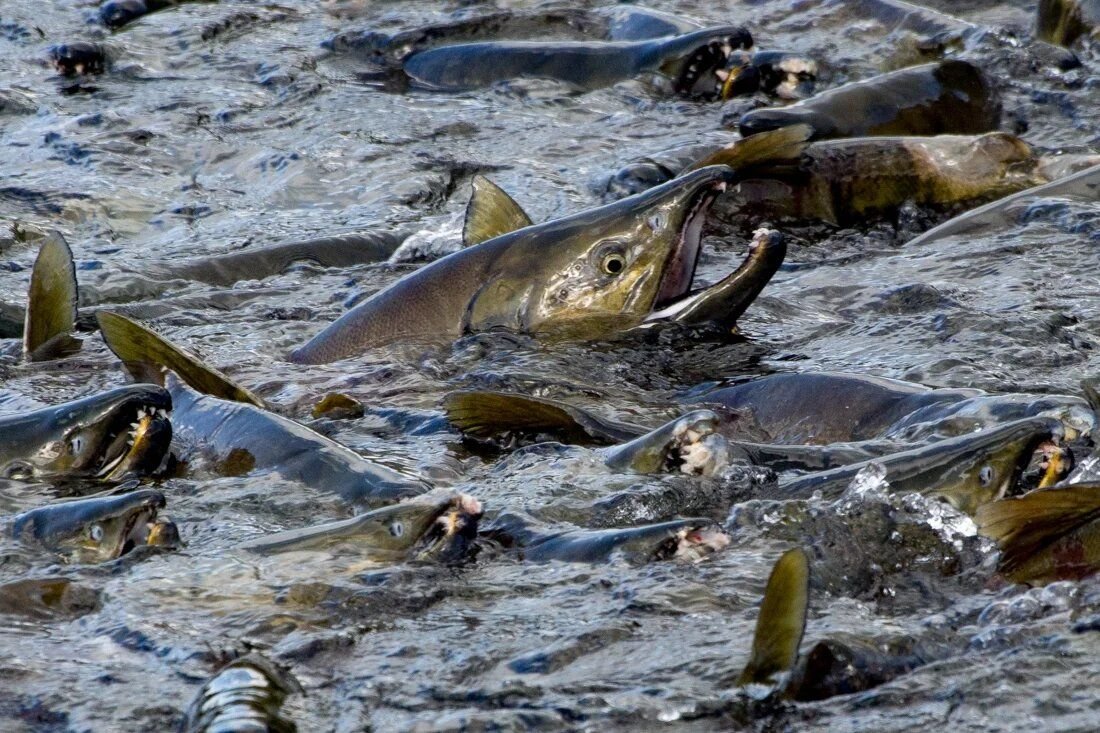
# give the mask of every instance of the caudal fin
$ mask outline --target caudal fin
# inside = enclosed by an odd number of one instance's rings
[[[712,153],[689,166],[683,173],[713,165],[725,165],[739,171],[748,167],[769,164],[794,163],[798,160],[812,133],[812,128],[805,124],[797,124],[757,134],[738,140],[730,145]]]
[[[471,246],[495,237],[532,225],[532,220],[514,199],[493,182],[481,175],[473,177],[472,185],[473,189],[465,214],[463,234],[463,242],[465,246]]]
[[[33,267],[24,324],[23,341],[25,358],[29,361],[42,361],[69,355],[79,350],[82,342],[70,335],[76,326],[78,290],[74,261],[69,246],[59,233],[53,231],[42,245]]]
[[[774,675],[793,669],[807,621],[809,593],[809,560],[804,550],[796,548],[786,552],[775,564],[767,584],[754,635],[751,658],[737,681],[738,686],[754,683],[772,684]]]
[[[447,394],[443,400],[443,408],[450,423],[465,434],[475,438],[486,440],[499,438],[508,433],[549,434],[564,442],[586,444],[594,443],[615,443],[634,438],[645,433],[644,429],[599,417],[581,408],[557,401],[509,393],[489,391],[460,391]]]
[[[1091,522],[1100,520],[1100,484],[1088,483],[1061,488],[1038,490],[1021,497],[1004,499],[984,504],[978,508],[975,518],[980,532],[996,540],[1002,552],[999,569],[1007,576],[1015,580],[1026,581],[1023,577],[1015,577],[1025,562],[1073,531]]]
[[[171,343],[147,327],[119,314],[106,311],[98,311],[97,318],[103,338],[109,348],[123,363],[136,380],[163,383],[162,371],[166,369],[175,372],[181,380],[197,391],[225,399],[242,402],[264,407],[264,403],[250,391],[236,384],[222,373],[204,364],[193,354]]]

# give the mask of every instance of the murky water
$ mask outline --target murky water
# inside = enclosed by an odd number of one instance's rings
[[[0,580],[62,574],[96,599],[46,619],[6,614],[0,632],[0,730],[144,730],[174,725],[201,683],[229,656],[255,649],[290,667],[308,693],[290,698],[285,711],[303,730],[654,729],[708,730],[743,725],[808,730],[1095,729],[1100,638],[1074,622],[1100,614],[1100,585],[1087,581],[1034,590],[990,587],[993,546],[938,516],[937,506],[868,496],[853,515],[821,503],[810,522],[749,501],[752,481],[614,475],[582,449],[501,458],[473,455],[440,418],[439,397],[458,387],[510,388],[573,400],[608,415],[652,425],[679,411],[676,400],[703,385],[779,371],[833,369],[996,391],[1076,392],[1079,380],[1100,370],[1094,351],[1100,337],[1100,203],[1065,198],[1035,202],[1014,228],[907,248],[903,242],[936,220],[925,214],[844,231],[798,230],[784,268],[740,323],[749,340],[730,344],[674,333],[603,344],[543,344],[526,337],[479,335],[449,345],[379,349],[333,365],[303,367],[280,359],[349,306],[417,265],[385,263],[333,271],[302,264],[286,274],[233,286],[241,299],[230,309],[196,306],[151,321],[166,336],[195,350],[288,415],[309,423],[309,407],[324,392],[343,391],[368,406],[364,419],[312,423],[355,450],[477,496],[490,513],[523,509],[544,519],[607,527],[701,513],[727,522],[734,545],[698,564],[532,564],[491,545],[463,569],[372,564],[358,557],[317,552],[260,558],[233,548],[245,539],[350,513],[332,495],[268,477],[171,479],[161,483],[187,548],[98,567],[64,567],[4,540]],[[21,302],[42,229],[58,228],[73,246],[86,301],[135,300],[133,275],[168,260],[293,239],[402,225],[455,242],[473,173],[486,172],[541,222],[597,204],[609,173],[634,158],[677,145],[731,136],[720,124],[732,111],[661,96],[642,80],[580,95],[546,82],[514,82],[476,93],[391,95],[366,81],[354,55],[325,55],[320,44],[341,31],[366,28],[393,31],[494,7],[484,3],[194,3],[155,13],[111,35],[95,23],[92,3],[6,1],[0,7],[0,87],[25,100],[24,111],[0,110],[0,301]],[[734,692],[731,684],[747,658],[760,593],[774,558],[793,541],[812,545],[817,575],[807,640],[838,632],[918,635],[951,628],[963,638],[957,655],[865,693],[819,703],[763,707]],[[1100,151],[1100,52],[1078,48],[1083,67],[1060,72],[1047,52],[1029,45],[1030,3],[941,5],[989,29],[968,36],[968,52],[1003,83],[1007,128],[1042,150]],[[831,85],[906,63],[909,44],[865,4],[811,1],[756,3],[653,2],[652,6],[708,24],[747,22],[761,48],[801,49],[826,62]],[[126,381],[113,356],[94,335],[76,357],[31,367],[0,358],[5,411],[19,410],[21,398],[56,403]],[[109,45],[112,68],[95,77],[63,78],[46,62],[49,45],[92,38]],[[747,243],[741,227],[715,225],[699,275],[710,282],[736,267]],[[5,483],[0,488],[0,513],[10,515],[59,495],[52,486]],[[612,516],[592,508],[616,492],[679,496]],[[206,296],[224,288],[182,282],[165,296]]]

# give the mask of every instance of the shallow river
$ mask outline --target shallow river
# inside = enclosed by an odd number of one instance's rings
[[[0,546],[0,581],[62,573],[98,595],[92,604],[47,618],[0,617],[0,730],[148,730],[173,727],[201,684],[226,658],[257,649],[290,669],[307,693],[289,698],[284,712],[304,730],[714,730],[743,726],[771,730],[1094,730],[1100,710],[1099,582],[1061,583],[1035,590],[991,582],[995,546],[936,504],[870,494],[842,511],[824,501],[816,510],[841,519],[801,525],[750,499],[753,476],[719,479],[614,475],[582,449],[505,457],[471,451],[442,419],[439,398],[457,387],[505,388],[570,400],[609,415],[653,426],[680,411],[676,399],[707,385],[780,371],[842,370],[955,387],[1077,394],[1080,379],[1100,373],[1100,203],[1063,198],[1034,202],[1013,227],[906,248],[904,242],[938,220],[926,213],[845,230],[797,229],[783,269],[739,323],[746,338],[732,344],[676,333],[597,344],[542,344],[529,337],[477,334],[450,344],[378,349],[323,367],[288,364],[283,356],[353,304],[421,263],[374,264],[339,270],[300,265],[281,275],[234,285],[226,308],[194,306],[150,321],[275,406],[362,453],[477,496],[490,514],[515,509],[566,522],[575,508],[622,490],[720,497],[691,507],[726,523],[733,545],[698,563],[526,563],[490,545],[466,566],[380,565],[322,552],[258,558],[233,548],[245,539],[350,513],[334,496],[269,476],[174,478],[160,482],[186,548],[102,566],[59,567],[5,538]],[[580,95],[550,82],[522,81],[467,93],[391,93],[370,82],[354,54],[328,54],[321,44],[343,30],[394,31],[498,7],[482,2],[196,2],[152,14],[112,34],[97,23],[92,2],[5,0],[0,6],[0,90],[14,90],[24,109],[0,109],[0,301],[22,303],[42,230],[58,228],[73,247],[85,300],[136,300],[133,275],[165,261],[335,233],[409,226],[429,249],[456,248],[472,174],[485,172],[541,222],[599,204],[609,175],[632,159],[681,144],[733,138],[722,122],[737,106],[670,99],[643,79]],[[748,655],[762,588],[775,557],[794,542],[810,547],[816,574],[807,641],[835,632],[924,634],[952,627],[972,640],[959,654],[864,693],[813,703],[759,704],[732,686]],[[968,37],[966,53],[999,80],[1005,99],[1004,127],[1043,151],[1100,152],[1100,47],[1077,50],[1084,67],[1064,72],[1030,44],[1031,3],[939,3],[987,30]],[[801,0],[788,2],[657,2],[651,6],[707,24],[746,23],[761,48],[798,49],[826,61],[825,87],[912,62],[911,44],[867,4]],[[56,403],[127,381],[116,359],[94,334],[76,357],[30,366],[0,356],[0,386],[7,398]],[[103,75],[65,78],[47,62],[49,45],[93,38],[109,45],[114,60]],[[698,278],[712,282],[741,262],[752,226],[715,225],[707,239]],[[310,421],[310,405],[331,390],[354,396],[368,408],[363,419]],[[11,515],[59,496],[54,486],[0,483],[0,515]],[[659,517],[624,511],[600,521],[618,526],[679,516],[672,502]],[[204,296],[227,289],[181,281],[166,296]]]

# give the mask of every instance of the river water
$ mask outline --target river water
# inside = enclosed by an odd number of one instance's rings
[[[287,415],[309,423],[309,406],[326,391],[342,391],[365,403],[365,418],[313,424],[361,453],[477,496],[490,513],[521,509],[559,520],[616,491],[725,496],[692,508],[727,523],[734,544],[699,563],[532,564],[489,546],[468,567],[387,566],[325,553],[257,558],[232,549],[244,539],[349,513],[333,496],[268,476],[172,478],[160,483],[187,548],[103,566],[61,568],[10,543],[0,546],[0,581],[59,572],[99,594],[96,604],[47,619],[6,616],[0,628],[0,730],[147,730],[174,726],[199,686],[226,658],[257,649],[289,668],[306,689],[284,708],[303,730],[709,730],[742,726],[773,730],[1093,730],[1099,713],[1100,638],[1085,621],[1100,612],[1100,585],[1091,580],[1034,590],[992,583],[993,545],[927,502],[868,495],[853,516],[819,502],[825,519],[803,526],[768,505],[747,502],[751,481],[613,475],[582,449],[511,458],[473,454],[441,420],[440,396],[461,387],[505,388],[572,400],[607,415],[653,425],[678,412],[676,400],[707,385],[775,372],[833,369],[992,391],[1077,392],[1079,381],[1100,371],[1100,203],[1061,198],[1035,202],[1012,228],[906,248],[905,241],[937,220],[925,213],[842,231],[795,229],[787,263],[740,323],[747,340],[729,344],[674,333],[603,344],[543,344],[526,337],[479,334],[450,344],[378,349],[332,365],[301,367],[281,359],[345,309],[420,263],[379,264],[334,271],[303,264],[280,276],[236,284],[233,309],[194,307],[151,321],[166,336],[193,349]],[[580,95],[546,81],[524,81],[458,94],[390,93],[370,83],[354,55],[328,55],[320,45],[340,32],[367,28],[391,32],[498,7],[487,2],[195,2],[150,15],[114,34],[96,24],[94,3],[7,0],[0,7],[0,86],[22,101],[0,115],[0,300],[22,302],[42,229],[58,228],[73,247],[85,301],[126,299],[135,274],[165,261],[335,233],[408,225],[439,248],[455,247],[473,173],[487,173],[540,222],[599,204],[609,174],[632,159],[681,144],[732,138],[721,123],[734,109],[664,97],[643,79]],[[759,704],[731,687],[748,655],[759,600],[771,563],[792,541],[810,546],[818,568],[807,641],[838,632],[924,634],[951,627],[971,641],[959,654],[868,692],[810,704]],[[1043,151],[1100,151],[1100,50],[1077,49],[1084,66],[1064,72],[1030,42],[1031,3],[973,3],[947,9],[987,28],[968,36],[966,55],[992,72],[1005,94],[1005,127]],[[747,23],[759,47],[803,50],[826,63],[823,85],[837,84],[913,61],[914,46],[873,3],[803,2],[653,2],[652,7],[708,24]],[[43,402],[60,402],[126,381],[112,353],[93,335],[78,356],[31,367],[0,360],[4,391]],[[47,63],[49,45],[95,39],[110,46],[113,64],[103,75],[65,78]],[[699,277],[710,282],[737,266],[747,243],[745,227],[722,225],[708,237]],[[0,509],[9,515],[57,496],[52,486],[4,484]],[[182,282],[168,294],[204,296],[224,288]],[[618,526],[678,515],[674,504],[663,516],[618,516]]]

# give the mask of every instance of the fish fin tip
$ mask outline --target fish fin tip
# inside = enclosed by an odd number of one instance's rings
[[[532,220],[517,202],[496,184],[481,174],[474,176],[472,184],[472,194],[466,209],[463,230],[463,246],[471,246],[504,234],[532,225]]]
[[[24,323],[23,350],[27,361],[41,361],[73,353],[81,342],[69,335],[76,328],[78,292],[75,265],[71,249],[63,236],[55,230],[50,232],[41,246],[33,266]]]
[[[776,674],[790,671],[794,666],[807,621],[809,594],[809,557],[802,548],[794,548],[784,553],[774,565],[766,587],[753,639],[752,656],[736,682],[738,686],[754,683],[771,683]]]
[[[997,541],[1001,551],[1000,570],[1010,573],[1047,546],[1087,523],[1100,519],[1100,486],[1092,484],[1079,484],[1067,487],[1037,490],[1023,496],[1003,499],[987,503],[978,508],[975,517],[979,532]]]

